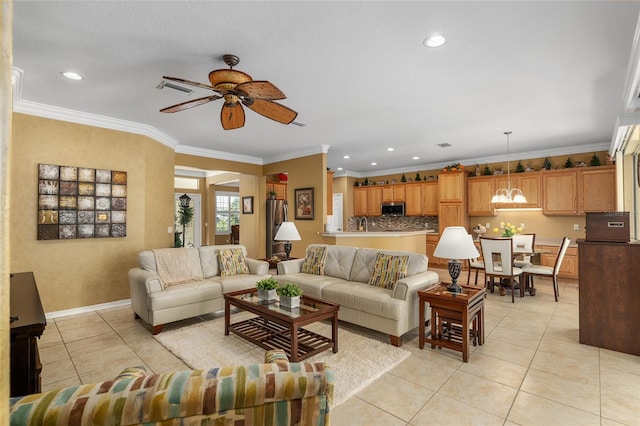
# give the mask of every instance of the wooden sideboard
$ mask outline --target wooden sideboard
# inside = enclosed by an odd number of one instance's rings
[[[640,323],[640,283],[637,279],[640,275],[640,244],[629,243],[589,242],[578,240],[580,280],[579,285],[579,339],[580,343],[640,356],[640,341],[637,330]]]
[[[46,320],[37,288],[34,276],[32,272],[16,273],[10,275],[10,314],[12,318],[10,325],[10,396],[19,396],[41,392],[40,374],[42,369],[38,351],[37,339],[42,335],[46,325]]]

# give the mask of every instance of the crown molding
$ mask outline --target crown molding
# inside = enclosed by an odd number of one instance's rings
[[[327,154],[330,147],[331,146],[326,144],[322,144],[303,149],[289,152],[285,154],[265,158],[265,164],[270,164],[275,162],[288,160],[316,154]]]
[[[174,148],[176,153],[192,155],[209,158],[212,158],[258,165],[263,165],[264,163],[263,159],[259,157],[249,156],[220,151],[206,149],[183,145],[179,145]]]

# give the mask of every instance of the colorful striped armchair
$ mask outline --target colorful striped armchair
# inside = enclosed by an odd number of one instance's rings
[[[307,425],[329,425],[334,383],[333,371],[324,363],[289,363],[283,351],[275,350],[266,352],[264,364],[215,368],[207,370],[189,370],[149,375],[141,368],[129,368],[113,380],[64,388],[43,393],[10,398],[10,425],[119,425],[152,424],[175,425],[182,424]]]

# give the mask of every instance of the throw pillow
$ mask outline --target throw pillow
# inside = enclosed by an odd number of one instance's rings
[[[395,256],[382,253],[378,253],[375,261],[373,273],[369,282],[369,285],[380,287],[388,289],[392,289],[397,280],[404,278],[407,274],[408,260],[409,256]]]
[[[327,252],[325,246],[315,246],[311,247],[308,247],[305,254],[305,259],[301,269],[301,273],[307,273],[317,275],[324,275],[325,264]]]
[[[248,274],[249,272],[242,249],[238,248],[232,249],[221,249],[219,253],[219,261],[221,273],[221,276],[227,276],[241,274]]]

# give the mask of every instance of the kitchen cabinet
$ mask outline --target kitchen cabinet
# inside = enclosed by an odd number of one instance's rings
[[[582,169],[579,171],[578,182],[579,192],[581,196],[579,200],[580,213],[593,212],[616,211],[615,196],[615,166],[601,166],[587,169]]]
[[[423,183],[409,183],[403,186],[405,190],[405,214],[408,216],[418,216],[422,215],[422,193]]]
[[[448,261],[447,259],[438,258],[434,256],[434,253],[438,243],[439,239],[439,234],[426,234],[426,254],[428,259],[428,263],[429,267],[446,266]]]
[[[541,194],[541,183],[540,172],[523,172],[525,173],[510,174],[511,188],[516,188],[520,189],[527,200],[527,203],[509,204],[496,204],[494,208],[511,208],[515,207],[522,208],[540,208],[542,199]],[[508,175],[495,175],[495,190],[508,187]]]
[[[354,216],[368,216],[368,187],[355,187],[353,191],[354,197]]]
[[[578,279],[579,262],[578,264],[578,248],[571,246],[567,248],[563,262],[559,271],[559,277]],[[535,244],[537,249],[546,250],[550,252],[540,254],[540,264],[554,268],[560,246],[542,245]]]
[[[287,199],[287,185],[286,183],[276,182],[267,182],[266,187],[267,195],[268,197],[268,193],[272,191],[276,192],[276,199],[285,200]]]
[[[382,186],[372,186],[367,188],[367,192],[368,216],[381,216],[382,212],[381,210],[382,198]]]
[[[599,166],[595,167],[568,169],[542,172],[543,214],[548,215],[582,215],[590,211],[615,211],[615,166]]]
[[[390,185],[383,185],[382,190],[382,202],[405,202],[405,184],[392,184]]]
[[[438,225],[440,232],[443,232],[446,227],[453,226],[462,226],[469,230],[468,218],[465,207],[463,203],[446,203],[440,202],[439,209]]]
[[[333,215],[333,180],[334,172],[327,170],[326,175],[326,180],[327,202],[327,206],[326,215]]]
[[[421,214],[424,216],[437,216],[439,207],[438,182],[436,181],[430,181],[428,182],[423,182],[421,190]]]
[[[496,215],[495,208],[490,199],[495,195],[496,189],[496,179],[492,176],[484,176],[482,177],[472,177],[467,180],[468,204],[468,214],[471,216],[492,216]]]
[[[438,175],[438,184],[439,202],[464,202],[465,189],[464,172],[460,171],[461,172],[443,172]]]
[[[576,170],[554,170],[542,172],[543,203],[542,208],[545,215],[578,215],[578,182]]]

